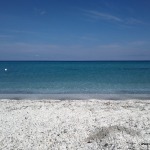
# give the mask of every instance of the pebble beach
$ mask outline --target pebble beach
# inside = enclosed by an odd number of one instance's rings
[[[0,100],[0,149],[5,150],[11,149],[16,150],[85,150],[93,150],[102,149],[113,150],[120,149],[125,150],[132,149],[141,150],[145,150],[149,149],[150,145],[150,100],[127,100],[123,101],[101,100],[66,100],[62,101],[58,100],[8,100]]]

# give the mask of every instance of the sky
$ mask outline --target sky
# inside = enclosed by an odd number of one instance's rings
[[[0,60],[150,60],[150,0],[0,0]]]

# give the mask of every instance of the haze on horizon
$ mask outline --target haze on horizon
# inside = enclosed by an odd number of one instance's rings
[[[150,0],[123,0],[125,1],[117,0],[114,1],[110,0],[85,0],[87,1],[79,0],[43,0],[45,1],[37,0],[0,0],[0,60],[150,60]]]

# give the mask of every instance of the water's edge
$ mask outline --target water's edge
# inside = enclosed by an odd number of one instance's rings
[[[52,100],[87,100],[91,99],[104,100],[130,100],[134,99],[139,100],[150,100],[150,94],[0,94],[0,100],[2,99],[19,100],[29,99],[32,100],[41,100],[45,99]]]

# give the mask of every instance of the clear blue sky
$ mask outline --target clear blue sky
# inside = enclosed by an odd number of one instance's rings
[[[0,60],[150,60],[150,0],[0,0]]]

